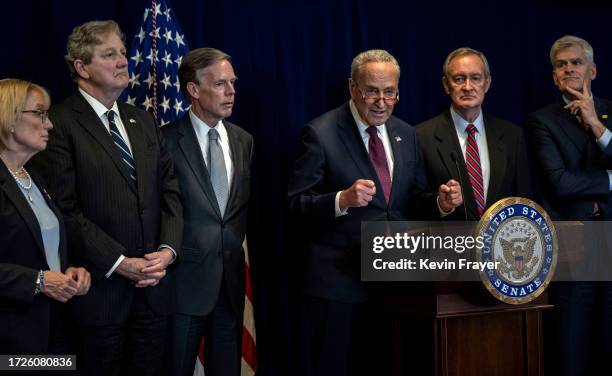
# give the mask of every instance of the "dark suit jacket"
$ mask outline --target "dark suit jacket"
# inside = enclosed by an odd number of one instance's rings
[[[367,293],[361,284],[359,275],[361,222],[381,220],[410,220],[440,218],[434,195],[424,195],[428,188],[415,130],[411,126],[392,115],[386,123],[394,160],[394,169],[392,179],[392,189],[389,205],[385,201],[384,194],[347,102],[340,107],[325,114],[306,125],[302,133],[301,149],[289,182],[288,194],[290,209],[301,221],[300,230],[306,238],[305,251],[305,293],[316,297],[348,303],[361,303],[367,299]],[[358,179],[369,179],[375,182],[378,188],[374,198],[366,207],[350,208],[347,215],[335,217],[335,193],[351,186]]]
[[[537,167],[544,193],[544,205],[553,220],[592,220],[595,201],[603,211],[605,221],[612,219],[612,196],[609,190],[609,179],[606,170],[612,168],[612,141],[604,151],[595,143],[592,132],[586,132],[583,127],[569,111],[564,109],[564,101],[559,101],[535,112],[529,116],[527,130],[533,164]],[[603,124],[607,126],[608,119],[601,116],[612,114],[612,102],[595,98],[596,110]]]
[[[39,270],[49,270],[46,259],[40,226],[33,211],[5,165],[0,162],[0,332],[0,354],[43,354],[47,352],[49,337],[51,300],[44,294],[34,295],[35,284]],[[60,226],[60,240],[59,251],[62,272],[67,266],[66,239],[61,213],[45,193],[44,188],[40,181],[32,174],[33,179],[43,195],[49,207],[57,216]]]
[[[211,312],[217,300],[223,278],[228,291],[232,307],[236,315],[242,315],[244,304],[245,278],[245,258],[242,243],[245,237],[247,221],[247,211],[250,191],[251,168],[254,149],[251,135],[239,127],[226,121],[223,122],[228,134],[233,170],[230,194],[225,213],[221,216],[202,152],[188,114],[177,121],[162,128],[169,152],[174,160],[175,172],[179,180],[184,210],[184,233],[181,262],[172,273],[178,300],[177,309],[178,313],[203,316]]]
[[[511,196],[531,198],[530,174],[523,133],[521,129],[513,123],[484,114],[484,120],[490,163],[490,174],[486,204],[487,208],[499,200]],[[452,178],[462,183],[464,197],[468,220],[476,221],[480,219],[474,198],[462,151],[450,111],[450,109],[437,116],[416,126],[428,180],[432,186],[443,184]],[[465,220],[465,212],[464,207],[460,206],[446,219]],[[453,151],[458,155],[458,162],[453,161],[451,155]],[[458,177],[457,163],[460,173]]]
[[[47,150],[34,157],[31,162],[49,183],[49,191],[64,215],[68,234],[69,260],[86,268],[92,275],[93,280],[88,295],[71,299],[77,318],[82,324],[101,325],[121,322],[128,317],[135,288],[129,280],[115,272],[108,278],[104,277],[122,253],[127,257],[142,257],[144,253],[155,251],[160,244],[169,244],[179,253],[182,230],[182,210],[177,182],[170,157],[165,148],[161,134],[149,113],[125,103],[118,103],[121,118],[128,134],[136,166],[137,185],[131,180],[109,133],[93,110],[80,93],[76,92],[61,103],[52,107],[50,117],[54,125]],[[156,287],[146,287],[145,293],[152,308],[158,314],[171,314],[173,307],[169,281],[164,277]]]

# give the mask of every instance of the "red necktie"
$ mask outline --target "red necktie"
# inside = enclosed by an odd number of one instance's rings
[[[482,216],[485,210],[485,202],[484,195],[483,180],[480,159],[478,146],[475,139],[476,127],[472,124],[468,124],[466,131],[468,134],[466,145],[466,166],[472,188],[473,194],[479,214]]]
[[[366,130],[369,135],[368,151],[371,162],[374,168],[382,187],[386,202],[389,202],[392,184],[385,152],[384,147],[381,140],[378,136],[376,126],[368,126]]]

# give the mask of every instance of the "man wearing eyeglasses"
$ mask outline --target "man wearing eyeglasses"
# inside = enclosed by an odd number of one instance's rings
[[[368,295],[360,280],[360,227],[362,221],[432,219],[452,210],[462,203],[461,188],[454,179],[440,186],[437,195],[427,193],[428,187],[414,129],[391,114],[400,97],[398,88],[400,68],[395,58],[385,50],[370,50],[357,55],[353,60],[349,82],[350,100],[338,108],[323,115],[306,125],[302,131],[301,150],[289,182],[288,196],[291,210],[300,221],[303,234],[306,239],[304,249],[305,263],[303,337],[302,355],[306,375],[357,375],[364,371],[360,366],[377,364],[378,360],[370,358],[364,348],[364,330],[371,326],[363,316]]]
[[[556,306],[544,322],[550,325],[545,333],[546,367],[553,375],[591,375],[600,373],[599,369],[608,365],[612,352],[612,286],[610,280],[610,249],[612,245],[612,235],[607,224],[612,218],[612,134],[609,128],[608,116],[612,113],[612,102],[594,96],[590,85],[597,75],[593,48],[585,39],[567,35],[555,41],[550,51],[550,61],[552,65],[552,77],[561,94],[558,100],[530,115],[526,129],[535,166],[541,178],[543,205],[554,220],[569,221],[584,221],[584,238],[579,240],[584,246],[584,261],[572,265],[573,271],[588,270],[578,282],[554,282],[549,291],[550,301]]]
[[[460,48],[451,52],[444,61],[442,84],[451,101],[451,107],[439,115],[417,126],[417,132],[428,179],[432,185],[453,178],[462,182],[465,205],[458,208],[446,219],[478,221],[489,206],[501,199],[510,196],[531,197],[530,179],[523,133],[519,127],[507,121],[483,113],[482,105],[491,84],[491,76],[487,59],[482,52],[469,48]]]

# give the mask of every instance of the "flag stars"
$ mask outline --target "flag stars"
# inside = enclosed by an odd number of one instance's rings
[[[153,108],[153,105],[151,99],[148,95],[145,95],[145,99],[142,103],[141,105],[148,111],[149,111],[149,109]]]
[[[169,8],[168,8],[162,13],[166,16],[166,20],[169,22],[171,19],[170,13],[171,9]]]
[[[173,107],[175,109],[176,113],[177,116],[179,113],[184,111],[182,107],[182,101],[181,101],[177,99],[179,98],[175,99],[175,103]]]
[[[182,60],[183,55],[182,57],[182,55],[178,55],[177,57],[178,58],[173,61],[177,64],[178,67],[180,67]]]
[[[181,45],[185,45],[184,40],[184,35],[180,35],[177,30],[175,38],[176,45],[177,43],[177,48],[180,48]]]
[[[134,67],[137,67],[139,63],[143,62],[141,51],[137,50],[134,56],[130,57],[131,60],[135,61]]]
[[[155,53],[152,49],[149,54],[149,55],[145,58],[149,60],[151,65],[155,64],[153,63],[159,61],[158,54],[158,50],[155,50]]]
[[[130,97],[132,96],[128,95],[126,100],[126,104],[127,103],[134,106],[136,105],[135,102],[136,98],[134,97]]]
[[[165,96],[164,95],[162,103],[160,105],[163,109],[163,113],[165,114],[170,108],[170,99],[169,99]]]
[[[129,83],[131,87],[131,89],[134,89],[135,86],[140,86],[139,77],[140,79],[140,74],[136,74],[136,76],[132,71],[132,73],[129,79]]]
[[[155,80],[153,76],[152,76],[150,72],[149,71],[147,79],[142,82],[144,82],[148,84],[148,89],[152,88],[151,87],[151,86]]]
[[[172,58],[171,53],[170,53],[167,51],[165,51],[164,56],[162,59],[165,63],[166,68],[169,64],[172,64]]]
[[[157,17],[157,15],[161,15],[162,14],[161,9],[161,4],[156,4],[153,9],[152,7],[151,10],[152,11],[154,12],[154,16]]]
[[[167,89],[167,87],[172,85],[170,81],[171,77],[168,74],[164,73],[164,79],[159,82],[164,85],[164,89],[168,90]]]
[[[180,91],[180,82],[178,76],[177,76],[173,85],[174,86],[176,87],[177,91]]]
[[[160,39],[160,27],[157,27],[157,28],[153,30],[148,34],[152,37],[158,39]]]
[[[141,26],[139,33],[135,36],[140,40],[140,44],[142,44],[142,43],[145,38],[145,33],[142,27]]]
[[[166,44],[168,44],[170,40],[173,40],[172,33],[172,31],[167,28],[165,28],[165,34],[164,32],[163,36],[166,40]]]

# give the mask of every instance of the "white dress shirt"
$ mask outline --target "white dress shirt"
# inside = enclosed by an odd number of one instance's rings
[[[79,87],[79,92],[80,92],[99,118],[110,136],[110,127],[107,115],[108,110],[114,111],[116,115],[114,119],[115,123],[131,154],[133,155],[131,144],[126,130],[121,118],[116,100],[113,104],[110,109],[106,108],[102,103]],[[125,255],[121,255],[106,274],[107,278],[111,276],[112,274],[125,258]],[[169,248],[173,255],[171,263],[175,260],[177,253],[170,245],[163,244],[158,247],[158,250],[162,248]]]
[[[195,115],[191,109],[189,112],[190,119],[196,135],[206,166],[208,162],[207,158],[209,143],[208,133],[210,129],[216,129],[219,135],[219,142],[222,150],[227,173],[228,183],[228,187],[231,187],[233,176],[233,168],[227,131],[222,121],[220,121],[212,128]]]

